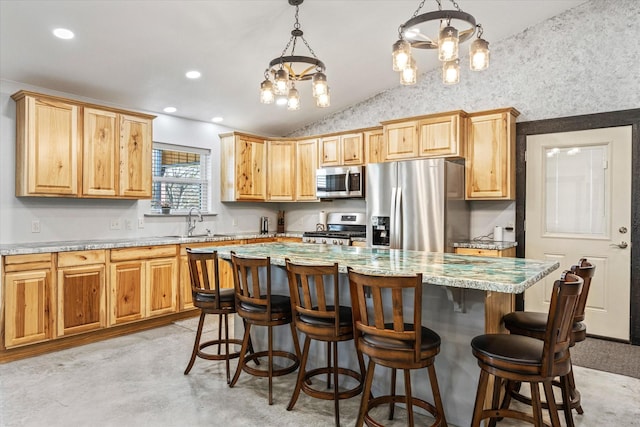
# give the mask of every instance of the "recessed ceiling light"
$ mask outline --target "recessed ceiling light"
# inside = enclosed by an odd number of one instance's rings
[[[165,107],[163,111],[167,113],[173,113],[177,111],[177,108],[173,107]]]
[[[192,79],[196,79],[201,77],[201,73],[199,71],[193,70],[191,71],[189,71],[185,74],[187,78]]]
[[[57,37],[61,39],[65,39],[66,40],[74,38],[74,33],[70,30],[63,28],[58,28],[53,30],[53,34]]]
[[[212,118],[212,121],[218,123],[223,121],[223,117],[217,116]]]

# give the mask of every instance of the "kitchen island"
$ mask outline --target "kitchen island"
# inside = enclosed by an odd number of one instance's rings
[[[342,246],[287,243],[259,243],[246,245],[235,245],[198,248],[197,252],[217,251],[220,258],[230,260],[232,251],[241,256],[256,257],[270,257],[273,266],[285,267],[285,257],[299,263],[322,264],[338,262],[340,273],[347,273],[347,266],[364,273],[386,275],[423,274],[423,324],[436,331],[442,338],[441,352],[435,363],[447,419],[451,424],[459,426],[470,425],[479,370],[470,349],[470,341],[474,336],[487,332],[499,332],[503,330],[501,323],[502,315],[513,310],[513,296],[534,285],[559,267],[559,263],[527,259],[482,257],[441,253]],[[277,294],[289,294],[285,268],[273,268],[272,273],[272,291]],[[431,396],[425,372],[413,372],[415,394],[429,400]],[[382,369],[377,371],[373,390],[375,395],[388,391],[389,374]],[[288,327],[275,332],[276,346],[293,348]],[[353,367],[357,366],[353,344],[349,342],[341,345],[352,346],[340,352],[345,364]],[[347,275],[341,274],[341,304],[350,301]],[[311,351],[310,364],[325,364],[323,347]],[[251,337],[259,347],[266,342],[266,331],[256,328]],[[236,322],[236,334],[241,333],[241,322]]]

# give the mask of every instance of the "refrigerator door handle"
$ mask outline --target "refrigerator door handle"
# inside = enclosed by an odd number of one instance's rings
[[[391,197],[390,213],[390,217],[389,232],[391,233],[389,241],[389,248],[395,248],[395,244],[396,222],[397,218],[396,217],[395,212],[397,193],[397,188],[393,186]]]
[[[393,215],[395,219],[394,223],[393,234],[394,241],[392,247],[392,248],[397,249],[402,249],[402,222],[401,217],[402,195],[402,189],[398,186],[396,193],[395,198]]]

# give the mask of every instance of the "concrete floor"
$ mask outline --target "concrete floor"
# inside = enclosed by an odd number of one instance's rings
[[[197,319],[188,319],[168,326],[58,352],[0,365],[0,427],[31,426],[168,426],[333,426],[333,403],[312,398],[302,393],[293,411],[286,410],[295,378],[295,373],[274,379],[274,405],[267,405],[267,380],[243,373],[235,388],[229,388],[225,380],[224,363],[197,359],[189,376],[182,375],[192,348]],[[586,414],[574,416],[577,427],[615,426],[640,426],[640,379],[576,367],[575,374]],[[354,426],[360,396],[341,402],[341,425]],[[398,410],[396,421],[389,425],[405,425],[402,411]],[[516,426],[521,424],[505,419],[499,426]],[[207,329],[213,330],[213,317],[209,315]],[[476,387],[478,377],[469,379],[471,387]],[[236,360],[230,366],[235,370]]]

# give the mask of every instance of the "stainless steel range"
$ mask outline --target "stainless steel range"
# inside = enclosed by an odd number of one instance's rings
[[[303,233],[303,243],[329,244],[332,245],[351,245],[352,238],[359,237],[366,237],[366,218],[364,213],[329,213],[327,216],[327,229]]]

